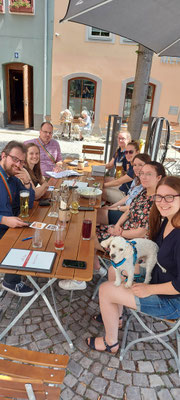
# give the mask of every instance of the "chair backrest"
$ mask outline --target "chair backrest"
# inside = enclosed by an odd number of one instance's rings
[[[82,148],[82,153],[87,154],[91,154],[100,155],[100,160],[101,158],[101,157],[104,153],[104,146],[100,146],[88,145],[83,145]]]
[[[2,395],[14,398],[31,399],[29,398],[40,399],[50,399],[54,398],[59,399],[60,393],[60,388],[54,387],[50,387],[44,384],[59,384],[63,382],[65,375],[65,369],[67,366],[69,360],[69,356],[65,355],[48,354],[44,353],[26,350],[2,344],[0,344],[0,357],[4,358],[0,360],[0,399]],[[30,397],[32,393],[35,397]]]

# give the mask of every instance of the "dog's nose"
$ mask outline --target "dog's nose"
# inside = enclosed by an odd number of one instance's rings
[[[114,254],[114,253],[110,255],[112,260],[113,259],[117,256]]]

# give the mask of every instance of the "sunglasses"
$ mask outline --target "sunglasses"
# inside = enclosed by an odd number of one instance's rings
[[[134,150],[126,150],[125,153],[126,156],[128,153],[132,155],[134,152]]]

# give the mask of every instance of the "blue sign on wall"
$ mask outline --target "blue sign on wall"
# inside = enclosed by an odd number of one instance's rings
[[[14,53],[14,58],[17,58],[15,59],[19,58],[19,53],[17,52]]]

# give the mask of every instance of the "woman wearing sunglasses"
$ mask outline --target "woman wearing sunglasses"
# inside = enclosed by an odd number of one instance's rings
[[[100,304],[101,314],[105,329],[105,333],[104,337],[90,338],[86,340],[87,345],[92,349],[100,351],[107,351],[115,354],[119,348],[118,336],[119,322],[119,318],[122,314],[123,306],[138,310],[150,316],[162,318],[170,320],[180,318],[180,222],[180,177],[169,176],[162,179],[157,186],[156,193],[154,197],[154,204],[151,210],[150,217],[150,232],[149,237],[157,243],[159,247],[157,262],[152,272],[152,278],[150,284],[140,283],[134,283],[131,288],[125,288],[124,283],[118,287],[114,286],[115,274],[111,266],[109,272],[109,281],[102,284],[99,291]]]
[[[129,189],[134,176],[133,168],[132,165],[132,161],[135,155],[139,153],[139,146],[138,142],[133,141],[129,143],[128,144],[124,152],[126,159],[127,166],[126,167],[126,173],[118,179],[114,179],[104,183],[103,198],[105,200],[111,203],[114,203],[120,200],[123,196],[127,195]]]

